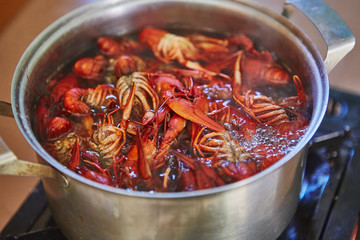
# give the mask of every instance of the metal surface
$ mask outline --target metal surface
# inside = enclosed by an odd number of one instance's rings
[[[326,57],[324,62],[329,73],[341,59],[345,57],[353,48],[355,44],[355,39],[351,31],[338,14],[331,8],[321,0],[287,0],[285,6],[284,13],[288,18],[292,11],[289,6],[294,6],[303,12],[316,26],[320,32],[328,48]]]
[[[11,104],[3,101],[0,101],[0,114],[1,116],[10,117],[14,117],[13,114]]]
[[[57,223],[69,239],[219,239],[274,239],[282,232],[295,212],[299,196],[307,144],[319,125],[324,114],[328,96],[328,82],[327,73],[320,55],[309,39],[284,18],[252,3],[227,1],[160,1],[103,1],[81,8],[60,19],[44,31],[29,47],[20,61],[14,76],[12,88],[12,99],[14,115],[20,129],[29,143],[39,155],[39,161],[46,161],[68,177],[66,185],[57,179],[43,179],[50,208]],[[196,29],[206,29],[233,34],[240,32],[248,35],[264,48],[276,53],[279,60],[283,62],[303,79],[312,109],[312,117],[309,129],[297,147],[277,163],[260,173],[243,181],[217,188],[189,193],[155,193],[133,192],[104,186],[81,177],[67,169],[50,156],[37,141],[32,129],[33,107],[37,98],[29,85],[28,79],[41,90],[45,88],[45,81],[63,64],[79,55],[94,44],[94,39],[104,35],[119,35],[138,30],[147,25],[178,27],[186,27]]]
[[[16,157],[12,151],[10,151],[0,136],[0,174],[8,175],[25,176],[47,177],[54,178],[55,176],[55,170],[51,167],[40,164],[20,160]]]

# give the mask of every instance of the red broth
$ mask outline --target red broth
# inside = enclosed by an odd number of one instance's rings
[[[251,39],[242,34],[227,37],[211,34],[169,32],[161,29],[147,28],[136,34],[120,37],[104,37],[97,39],[97,48],[90,51],[81,58],[74,60],[72,64],[48,83],[45,93],[40,99],[36,108],[36,127],[39,139],[45,149],[56,159],[71,170],[82,176],[97,182],[115,187],[141,191],[171,192],[178,191],[191,191],[215,187],[245,179],[267,168],[283,157],[298,143],[308,126],[307,100],[300,78],[285,69],[268,51],[257,49]]]

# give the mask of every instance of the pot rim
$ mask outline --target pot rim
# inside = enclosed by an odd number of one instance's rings
[[[68,13],[51,24],[36,37],[26,50],[20,60],[16,68],[13,78],[11,90],[11,101],[15,119],[19,128],[23,135],[36,153],[54,168],[74,180],[86,185],[113,193],[134,197],[169,199],[175,199],[197,197],[214,194],[236,189],[249,184],[258,180],[272,172],[277,170],[305,148],[318,128],[326,111],[326,106],[329,95],[329,86],[328,75],[322,58],[318,50],[307,36],[297,27],[284,17],[262,6],[255,3],[242,0],[211,0],[207,1],[215,6],[218,4],[231,4],[244,5],[252,8],[276,20],[279,24],[283,25],[304,44],[311,54],[318,68],[322,78],[317,90],[318,97],[314,95],[314,102],[322,102],[324,106],[313,106],[313,111],[310,123],[308,129],[299,142],[288,154],[271,166],[252,176],[243,180],[217,187],[189,192],[149,192],[129,190],[107,186],[90,180],[77,174],[64,166],[47,153],[42,147],[34,135],[32,129],[26,116],[23,104],[20,100],[24,92],[25,87],[20,87],[25,85],[23,77],[25,71],[34,56],[38,55],[37,50],[44,41],[63,28],[68,28],[66,23],[83,16],[94,10],[98,11],[104,8],[108,8],[115,5],[143,3],[150,4],[153,2],[174,2],[192,4],[185,0],[110,0],[91,3],[78,8]],[[195,0],[194,2],[200,2],[199,0]]]

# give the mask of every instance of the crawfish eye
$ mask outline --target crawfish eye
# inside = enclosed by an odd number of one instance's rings
[[[93,124],[92,127],[93,130],[97,130],[98,128],[97,124]]]
[[[154,136],[153,135],[149,135],[149,139],[152,140],[154,139]]]
[[[176,88],[174,90],[175,94],[176,93],[180,92],[180,90]]]

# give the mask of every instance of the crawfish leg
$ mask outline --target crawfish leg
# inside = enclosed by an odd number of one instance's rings
[[[69,163],[68,164],[68,168],[73,171],[78,167],[79,167],[80,161],[80,153],[78,140],[76,137],[76,140],[73,146],[72,151],[72,155]]]

